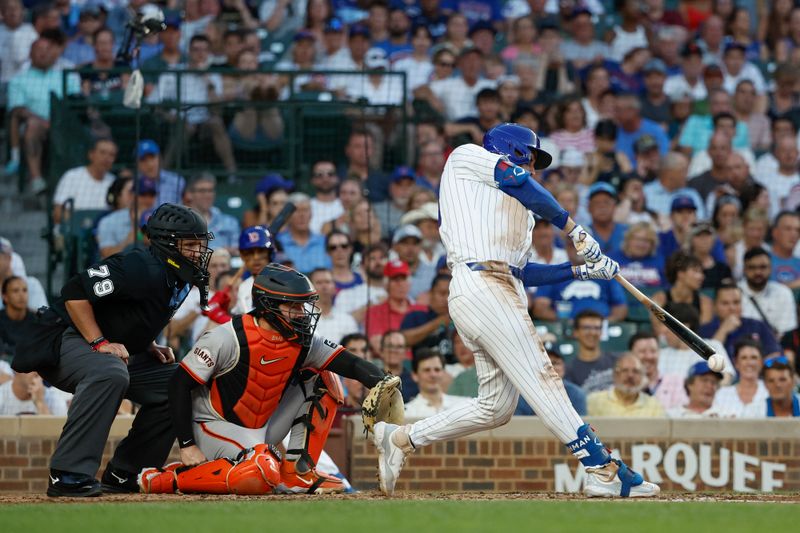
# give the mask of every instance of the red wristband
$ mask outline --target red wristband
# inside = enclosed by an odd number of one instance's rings
[[[101,336],[94,340],[89,343],[89,344],[93,351],[98,351],[99,347],[110,343],[107,339]]]

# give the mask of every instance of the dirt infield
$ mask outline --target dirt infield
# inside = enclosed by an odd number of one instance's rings
[[[54,504],[131,503],[153,503],[197,501],[256,500],[270,501],[353,500],[451,500],[495,501],[500,500],[558,501],[585,500],[583,496],[576,494],[542,492],[516,493],[485,493],[477,492],[443,493],[408,492],[400,493],[393,498],[388,498],[375,491],[365,491],[353,494],[315,495],[277,495],[255,496],[213,495],[149,495],[145,494],[107,495],[96,498],[50,498],[42,494],[10,494],[0,495],[0,505],[56,503]],[[683,493],[675,492],[662,494],[659,498],[651,500],[624,500],[629,501],[673,502],[691,501],[712,502],[792,503],[800,503],[800,493],[781,493],[759,494],[733,493]],[[603,501],[601,498],[592,501]]]

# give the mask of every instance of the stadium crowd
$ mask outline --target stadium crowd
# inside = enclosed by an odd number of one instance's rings
[[[127,21],[143,1],[96,0],[43,2],[3,0],[0,33],[0,74],[8,127],[7,177],[25,169],[27,195],[51,194],[56,224],[68,199],[75,210],[107,210],[95,228],[98,259],[144,243],[139,228],[152,208],[170,200],[198,209],[216,237],[210,271],[212,306],[204,311],[194,289],[163,334],[174,348],[189,345],[204,331],[250,309],[251,276],[272,259],[306,272],[320,293],[320,333],[402,377],[408,417],[424,417],[478,394],[473,356],[459,338],[448,315],[449,270],[438,230],[437,186],[448,154],[461,143],[481,143],[484,131],[505,121],[517,122],[537,131],[554,162],[536,177],[621,266],[621,274],[726,356],[726,369],[717,374],[613,281],[572,281],[531,290],[529,311],[579,413],[597,416],[744,417],[800,416],[797,391],[800,348],[797,308],[800,272],[800,5],[793,2],[621,0],[405,0],[368,2],[349,0],[191,0],[167,2],[166,30],[144,41],[140,59],[144,69],[208,71],[184,76],[181,97],[194,105],[228,100],[286,100],[300,90],[379,105],[409,105],[411,140],[413,158],[388,171],[380,167],[388,133],[369,126],[352,128],[342,154],[309,162],[309,172],[295,181],[271,172],[253,184],[251,209],[238,219],[216,204],[217,176],[205,172],[185,177],[170,171],[181,146],[139,140],[132,169],[119,167],[114,132],[98,120],[91,124],[94,139],[85,165],[46,180],[41,165],[48,138],[51,92],[121,100],[129,75],[109,73]],[[269,144],[282,137],[286,124],[275,109],[245,107],[228,122],[199,105],[183,116],[190,135],[209,139],[228,179],[235,179],[238,165],[232,148],[241,142]],[[48,300],[39,281],[26,275],[23,259],[4,238],[0,243],[2,356],[11,357],[18,327]],[[63,412],[68,400],[29,375],[17,375],[0,365],[0,414]],[[530,260],[548,264],[579,261],[570,241],[544,220],[536,220]],[[179,87],[169,72],[144,80],[149,103],[174,99]],[[298,208],[276,236],[267,229],[288,200]],[[357,410],[363,393],[358,383],[347,382],[347,404]],[[285,52],[261,48],[265,37],[290,43]],[[328,71],[363,72],[365,81],[356,83]],[[611,329],[619,323],[629,335],[611,343]],[[289,78],[270,69],[319,71]],[[405,72],[405,86],[384,72]],[[516,414],[535,414],[522,399]],[[78,67],[80,76],[63,78],[63,70]],[[244,77],[231,76],[232,69],[254,72]]]

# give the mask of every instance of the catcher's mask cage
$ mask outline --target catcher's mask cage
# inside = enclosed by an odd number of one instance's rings
[[[206,221],[199,213],[189,208],[175,204],[165,203],[158,207],[152,215],[143,229],[155,254],[174,270],[178,278],[197,287],[202,292],[207,292],[209,279],[208,267],[213,251],[207,243],[215,237],[208,231]],[[198,248],[191,251],[184,251],[185,240],[200,241]]]
[[[309,347],[321,313],[318,305],[319,295],[308,278],[298,271],[276,263],[270,263],[255,278],[252,291],[252,297],[254,308],[251,312],[255,317],[264,319],[287,340]],[[281,304],[298,304],[286,313],[280,309]]]

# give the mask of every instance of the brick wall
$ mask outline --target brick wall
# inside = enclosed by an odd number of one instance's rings
[[[638,463],[661,476],[662,490],[703,491],[800,490],[800,420],[759,421],[688,421],[597,419],[591,422],[607,446],[618,450],[622,458],[635,468]],[[420,449],[410,457],[397,486],[398,490],[449,491],[530,491],[577,490],[574,480],[581,470],[578,464],[535,418],[514,418],[507,426],[456,441],[437,443]],[[376,454],[374,446],[363,438],[360,420],[350,418],[351,480],[356,487],[376,488]]]
[[[662,478],[661,485],[666,490],[800,490],[800,420],[740,421],[709,420],[695,421],[597,419],[591,421],[606,444],[618,449],[625,460],[634,467],[645,466],[649,478],[654,473]],[[505,426],[456,441],[438,443],[418,450],[409,460],[398,485],[399,490],[452,491],[531,491],[578,490],[581,468],[536,418],[518,417]],[[64,418],[44,416],[0,417],[0,493],[43,492],[46,488],[48,462],[64,422]],[[352,417],[345,421],[346,432],[333,429],[327,449],[357,488],[367,489],[376,487],[376,451],[364,438],[360,418]],[[102,465],[108,460],[114,447],[128,431],[132,417],[119,417],[112,427]]]
[[[54,449],[64,423],[64,417],[42,416],[17,416],[15,417],[0,417],[0,493],[18,493],[22,492],[43,493],[46,489],[49,470],[49,459]],[[111,429],[109,439],[106,445],[99,475],[112,454],[117,444],[129,431],[133,416],[117,417]],[[345,439],[343,430],[334,428],[331,433],[327,450],[340,465],[347,464]],[[169,461],[177,460],[177,446],[172,451]]]

